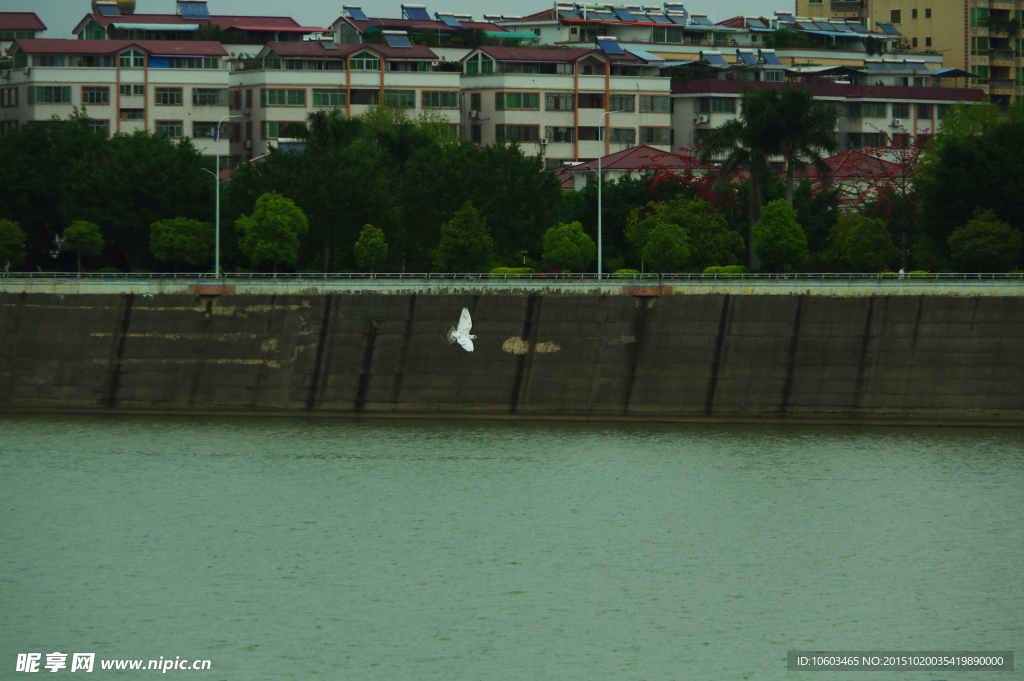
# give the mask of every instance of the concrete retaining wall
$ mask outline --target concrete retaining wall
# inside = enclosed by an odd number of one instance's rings
[[[1024,423],[1024,301],[1021,297],[744,295],[716,294],[643,296],[621,295],[402,294],[272,295],[56,295],[0,293],[0,409],[68,409],[197,412],[274,412],[379,415],[456,415],[676,419],[701,418]],[[442,334],[464,306],[472,310],[477,338],[475,354],[445,343]]]

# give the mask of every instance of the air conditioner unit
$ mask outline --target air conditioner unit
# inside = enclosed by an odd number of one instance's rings
[[[697,123],[700,124],[708,124],[710,121],[710,117],[707,115],[699,115],[697,119]]]
[[[253,146],[253,144],[251,140],[246,140],[244,143],[244,148],[247,150],[251,150]]]
[[[476,110],[470,110],[469,113],[469,118],[474,120],[478,120],[480,117],[480,112]]]
[[[12,79],[12,74],[10,70],[5,70],[7,71],[0,71],[0,79],[7,80],[9,80],[8,81]]]
[[[894,119],[893,122],[892,127],[902,127],[902,123],[903,123],[901,119]]]
[[[29,75],[31,74],[31,67],[25,67],[24,71],[24,75],[28,76]]]
[[[540,144],[543,145],[547,145],[549,142],[548,138],[541,138],[540,140]]]
[[[251,109],[247,108],[245,109],[244,110],[244,116],[250,116],[251,114]]]

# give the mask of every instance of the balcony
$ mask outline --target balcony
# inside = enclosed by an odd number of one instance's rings
[[[1012,79],[989,79],[989,93],[994,95],[997,94],[1014,94],[1016,89],[1016,82]]]
[[[992,49],[989,53],[989,64],[993,66],[1012,67],[1016,65],[1015,55],[1013,49]]]
[[[859,0],[832,0],[831,5],[831,9],[832,13],[837,14],[842,13],[847,14],[859,14],[863,9],[863,3]]]

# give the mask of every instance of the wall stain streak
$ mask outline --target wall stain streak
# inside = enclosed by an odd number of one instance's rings
[[[796,364],[796,359],[804,300],[804,296],[798,296],[788,357],[787,373],[783,390],[780,413],[784,418],[787,414],[792,393],[794,376]]]
[[[924,296],[918,296],[918,304],[912,340],[912,349],[916,350],[916,348],[918,341],[924,302]]]
[[[404,380],[406,363],[410,344],[412,340],[417,298],[416,294],[409,295],[409,303],[404,333],[404,340],[396,369],[393,391],[390,401],[392,406],[392,411],[397,411],[399,404]]]
[[[203,365],[206,361],[211,348],[206,341],[209,337],[214,313],[214,299],[207,299],[204,307],[200,297],[196,309],[205,310],[198,323],[204,332],[201,336],[200,342],[196,343],[188,363],[197,365],[190,377],[190,386],[187,404],[191,409],[195,407],[202,392],[203,379],[208,375],[208,371]],[[254,399],[253,406],[259,394],[258,390],[253,392]]]
[[[117,397],[120,386],[122,366],[126,343],[131,322],[132,308],[135,296],[134,294],[126,294],[120,328],[115,359],[111,374],[111,380],[106,403],[108,408],[116,407]]]
[[[627,353],[627,377],[622,406],[623,413],[628,414],[634,397],[637,372],[641,354],[644,346],[645,336],[644,332],[648,306],[653,305],[655,299],[634,298],[639,303],[633,324],[632,335],[637,339],[635,343],[629,345]]]
[[[532,366],[533,350],[535,343],[529,342],[536,337],[533,318],[539,307],[538,303],[540,299],[537,295],[530,295],[527,300],[527,306],[521,339],[529,343],[530,347],[527,353],[518,357],[516,370],[510,402],[512,414],[517,414],[522,398],[522,389],[524,377]]]
[[[323,360],[327,343],[329,338],[329,331],[334,300],[334,295],[327,295],[324,305],[324,309],[315,357],[309,391],[306,402],[306,410],[312,410],[316,408],[321,381],[324,374]]]
[[[614,343],[598,342],[597,355],[594,366],[599,368],[594,373],[591,383],[591,387],[588,402],[588,412],[592,412],[599,392],[601,371],[600,370],[604,361],[604,352],[606,347],[610,345],[617,345]],[[608,295],[602,295],[599,300],[599,316],[603,316],[603,323],[607,326],[611,307]]]
[[[367,333],[362,370],[359,380],[354,406],[354,413],[362,413],[365,407],[366,400],[366,396],[372,375],[371,372],[376,339],[378,330],[378,324],[376,319],[370,321],[370,327]]]
[[[864,390],[868,363],[872,324],[874,313],[874,309],[876,298],[869,298],[861,349],[858,362],[858,370],[854,393],[854,409],[859,410],[863,407],[864,397]]]
[[[723,300],[713,359],[710,369],[710,373],[704,411],[705,416],[711,416],[713,408],[714,399],[717,386],[723,350],[730,304],[730,294],[725,294]]]

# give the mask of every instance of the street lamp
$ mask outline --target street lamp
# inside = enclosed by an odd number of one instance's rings
[[[219,197],[220,193],[220,168],[219,161],[220,157],[219,150],[220,134],[223,123],[226,119],[242,117],[239,115],[226,115],[219,120],[216,132],[215,140],[216,144],[216,173],[210,173],[214,175],[216,184],[216,204],[215,227],[215,273],[218,278],[221,278],[220,259],[220,201]]]
[[[598,161],[599,202],[598,221],[598,271],[599,281],[602,277],[603,273],[602,226],[603,210],[602,187],[603,183],[602,178],[602,157],[599,156]],[[623,111],[607,111],[599,118],[599,128],[602,128],[603,122],[605,117],[613,113],[623,113]]]

